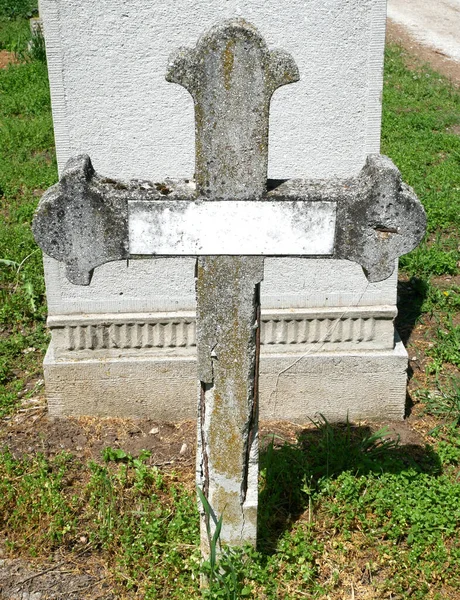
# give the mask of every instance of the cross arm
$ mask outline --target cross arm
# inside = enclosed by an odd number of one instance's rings
[[[170,180],[160,183],[141,181],[121,182],[97,175],[88,156],[81,156],[69,161],[59,182],[45,193],[38,207],[33,224],[33,231],[37,242],[48,255],[67,264],[67,276],[72,283],[88,286],[94,268],[107,262],[137,256],[255,255],[264,256],[311,256],[347,259],[361,264],[369,281],[380,281],[392,275],[395,259],[413,249],[424,235],[426,220],[423,208],[411,188],[403,183],[399,171],[387,157],[371,154],[358,177],[342,180],[290,180],[269,183],[270,190],[259,200],[208,200],[196,195],[195,183],[187,180]]]

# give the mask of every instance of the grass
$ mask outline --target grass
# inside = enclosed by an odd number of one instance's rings
[[[399,327],[404,339],[412,338],[410,353],[416,353],[421,366],[411,381],[411,394],[430,426],[424,430],[426,445],[401,446],[381,431],[350,423],[334,426],[321,418],[293,444],[277,439],[266,440],[261,454],[259,532],[258,549],[225,550],[218,565],[199,566],[198,519],[194,486],[184,484],[182,474],[151,467],[146,453],[134,457],[119,449],[107,449],[98,461],[83,460],[71,454],[15,456],[6,447],[0,453],[0,527],[10,556],[45,558],[57,551],[76,558],[82,551],[105,562],[117,598],[216,598],[352,598],[355,593],[364,598],[460,598],[460,489],[459,310],[460,306],[458,229],[460,217],[460,94],[449,82],[425,67],[414,68],[401,48],[389,47],[386,56],[382,150],[392,158],[426,207],[430,226],[423,245],[403,259]],[[48,341],[42,263],[29,227],[40,194],[57,179],[46,65],[27,51],[28,24],[25,18],[33,4],[0,1],[0,47],[18,52],[23,61],[0,72],[0,416],[13,417],[22,399],[36,394],[42,384],[41,361]],[[214,577],[209,590],[199,591],[200,575],[212,566]]]
[[[0,73],[0,198],[0,415],[8,414],[16,406],[19,395],[29,386],[29,395],[34,391],[34,384],[41,376],[40,359],[47,344],[48,336],[45,327],[46,308],[44,300],[44,284],[41,253],[37,249],[30,228],[31,219],[41,193],[55,181],[57,176],[46,64],[42,61],[27,59],[22,65],[12,65]],[[21,20],[9,20],[0,18],[1,45],[5,46],[5,31],[30,35],[27,21]],[[25,37],[20,52],[26,47]]]
[[[382,128],[382,152],[390,156],[400,170],[405,181],[415,189],[425,208],[428,219],[428,233],[425,240],[415,251],[401,258],[400,264],[408,274],[423,277],[432,275],[457,274],[460,255],[457,233],[460,226],[460,137],[454,128],[460,125],[460,96],[457,90],[438,74],[427,68],[416,70],[407,70],[398,47],[387,48],[385,68],[384,105]]]

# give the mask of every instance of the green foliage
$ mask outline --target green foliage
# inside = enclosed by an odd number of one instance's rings
[[[22,531],[32,531],[32,537],[28,550],[32,555],[45,547],[52,548],[63,542],[65,537],[71,535],[75,530],[74,506],[72,500],[65,497],[64,491],[66,484],[65,480],[71,456],[64,454],[59,455],[50,461],[39,455],[32,458],[15,459],[7,451],[0,455],[0,526],[8,531],[15,532],[7,541],[10,548],[21,547],[25,542],[16,534]]]
[[[449,231],[456,232],[460,225],[460,136],[454,133],[453,127],[460,124],[460,95],[451,83],[427,67],[415,71],[407,69],[404,64],[405,54],[399,47],[391,46],[386,50],[382,132],[382,152],[390,156],[401,171],[403,179],[414,188],[426,208],[428,220],[428,232],[438,232],[434,244],[431,239],[402,260],[401,264],[410,274],[419,276],[431,274],[450,274],[458,272],[457,264],[460,259],[455,233],[449,238]],[[450,243],[454,246],[449,249],[444,246]]]
[[[49,340],[44,321],[39,321],[25,330],[9,330],[9,334],[0,328],[0,418],[10,414],[18,404],[19,394],[22,393],[25,399],[33,395],[36,390],[35,386],[28,394],[21,391],[29,381],[35,381],[42,376],[41,360]],[[22,377],[18,376],[18,372],[22,374]]]
[[[0,209],[7,217],[0,220],[0,310],[0,323],[10,323],[32,318],[36,309],[40,318],[44,313],[44,285],[41,258],[30,229],[30,224],[37,199],[41,192],[55,182],[56,176],[46,66],[36,61],[0,71],[0,117],[3,126],[0,130]],[[26,294],[22,293],[25,285]]]
[[[456,367],[460,367],[460,325],[454,325],[453,321],[451,317],[446,317],[437,329],[436,341],[427,348],[426,352],[432,359],[428,366],[429,373],[439,373],[443,368],[446,362]]]
[[[0,415],[4,416],[12,411],[17,404],[18,394],[29,380],[41,375],[41,363],[48,338],[44,325],[46,313],[42,258],[33,238],[30,225],[38,198],[44,190],[55,182],[57,177],[46,65],[36,60],[30,60],[24,64],[14,65],[0,71],[0,192]],[[5,22],[0,21],[0,33]],[[13,27],[17,21],[11,21]]]
[[[82,468],[70,455],[62,454],[52,459],[46,459],[41,455],[31,458],[14,459],[9,452],[0,453],[0,525],[8,534],[9,548],[33,553],[51,551],[58,545],[81,548],[81,540],[87,540],[90,548],[103,550],[114,558],[116,576],[125,588],[143,590],[145,598],[156,598],[167,587],[183,592],[183,598],[196,593],[199,564],[197,538],[197,517],[194,499],[174,484],[166,483],[157,468],[146,465],[146,454],[141,458],[134,458],[127,454],[122,463],[110,461],[104,465],[92,462]]]
[[[31,35],[29,21],[24,19],[20,19],[10,20],[0,15],[0,50],[5,50],[16,53],[19,51],[25,51],[27,47],[27,43]]]
[[[423,301],[420,308],[421,313],[427,313],[432,316],[438,313],[442,313],[452,315],[460,310],[460,287],[455,285],[445,290],[433,285],[426,281],[413,279],[411,283],[416,291],[423,295]]]
[[[360,531],[367,537],[370,543],[380,547],[381,554],[387,557],[390,564],[394,561],[392,582],[387,581],[387,586],[394,593],[404,593],[408,588],[418,592],[413,596],[421,599],[431,583],[445,577],[448,569],[450,582],[457,586],[460,582],[450,566],[458,562],[458,550],[453,542],[458,535],[460,526],[460,484],[444,476],[434,477],[430,474],[410,468],[397,474],[387,473],[357,477],[348,472],[343,473],[327,490],[327,496],[323,496],[323,509],[331,515],[335,527],[351,532]]]
[[[359,524],[374,535],[399,542],[404,538],[411,549],[414,559],[418,559],[427,547],[442,534],[449,538],[456,533],[460,524],[460,507],[458,503],[460,496],[460,483],[453,484],[446,476],[434,477],[411,467],[399,473],[370,474],[366,476],[357,477],[349,472],[344,473],[326,490],[329,497],[327,509],[340,520],[342,526],[355,527]],[[331,491],[334,499],[331,504]]]
[[[440,241],[429,245],[425,240],[414,250],[410,253],[400,258],[400,266],[408,275],[420,277],[426,277],[432,275],[455,275],[458,271],[458,264],[460,260],[460,253],[458,249],[446,250],[444,244]]]
[[[102,548],[116,557],[118,576],[128,589],[144,586],[146,598],[156,598],[166,585],[189,591],[195,587],[191,574],[197,572],[199,565],[197,557],[197,513],[194,499],[174,485],[166,485],[164,478],[156,467],[149,467],[146,463],[150,453],[143,452],[137,459],[118,449],[105,449],[104,455],[107,465],[90,463],[91,478],[86,488],[84,497],[87,510],[83,520],[86,521],[89,538],[94,546]]]
[[[0,17],[5,17],[9,19],[22,18],[30,18],[37,15],[38,11],[38,4],[37,0],[0,0]]]
[[[422,392],[418,397],[424,401],[426,413],[436,416],[451,424],[454,429],[460,426],[460,377],[451,377],[449,383],[432,392]]]
[[[392,593],[400,593],[405,584],[403,574],[420,589],[441,573],[450,573],[450,584],[456,580],[450,566],[457,558],[452,541],[460,531],[460,483],[441,473],[431,450],[425,449],[426,457],[408,458],[394,442],[389,442],[381,433],[371,434],[366,428],[334,427],[322,419],[308,440],[305,433],[300,444],[271,448],[265,455],[262,483],[261,510],[267,503],[273,515],[285,511],[284,526],[278,529],[270,547],[229,549],[224,547],[218,554],[219,518],[202,502],[217,527],[211,536],[210,559],[201,565],[198,544],[198,519],[195,495],[177,487],[174,476],[167,476],[148,464],[148,452],[136,458],[121,449],[109,448],[103,451],[104,463],[91,462],[85,466],[65,453],[53,459],[38,457],[15,459],[7,451],[0,455],[0,523],[7,536],[9,548],[29,552],[50,551],[58,545],[79,549],[83,540],[94,550],[108,555],[120,590],[134,590],[147,599],[159,598],[167,589],[167,597],[178,598],[295,598],[297,589],[316,597],[325,597],[340,581],[340,572],[328,583],[321,584],[319,565],[327,559],[325,541],[321,536],[325,526],[337,539],[337,548],[357,532],[384,557],[387,567],[398,561],[394,577],[385,584]],[[298,461],[293,478],[286,473],[283,481],[278,476],[288,464],[286,458],[289,448]],[[289,519],[285,509],[296,509],[291,498],[298,498],[307,512],[297,512]],[[209,587],[200,593],[198,586],[200,572],[208,575]],[[453,464],[447,455],[448,442],[444,442],[445,464]],[[270,523],[261,519],[259,534],[263,540],[263,529]],[[284,488],[267,490],[267,480]]]

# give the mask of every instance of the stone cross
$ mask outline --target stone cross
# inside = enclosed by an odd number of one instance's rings
[[[184,86],[194,98],[196,131],[196,180],[137,181],[123,182],[97,176],[87,155],[69,160],[59,183],[46,192],[39,205],[33,224],[35,238],[46,254],[66,263],[68,280],[76,284],[89,285],[93,269],[109,261],[143,256],[196,256],[197,341],[199,394],[198,406],[197,483],[215,514],[223,519],[220,541],[234,545],[256,542],[258,455],[258,387],[260,312],[260,283],[263,278],[263,256],[290,256],[344,258],[360,263],[370,281],[380,281],[392,275],[396,258],[416,247],[425,232],[425,214],[413,191],[401,181],[400,173],[387,157],[370,154],[359,176],[345,180],[299,180],[267,181],[269,107],[271,96],[278,87],[298,81],[299,73],[293,58],[281,50],[270,51],[255,26],[239,18],[218,24],[202,37],[194,49],[179,49],[169,62],[166,79]],[[210,516],[201,504],[202,551],[207,554]]]

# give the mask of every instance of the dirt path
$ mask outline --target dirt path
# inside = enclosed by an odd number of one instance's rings
[[[434,48],[443,54],[455,60],[460,61],[460,0],[388,0],[387,9],[388,18],[406,28],[407,31],[424,45]]]
[[[460,61],[454,60],[441,51],[429,46],[423,44],[418,40],[403,26],[389,19],[387,21],[387,41],[399,44],[417,59],[423,63],[427,63],[435,70],[449,78],[455,85],[460,86]]]
[[[4,69],[5,68],[10,64],[17,64],[17,59],[13,53],[6,50],[0,50],[0,69]]]

